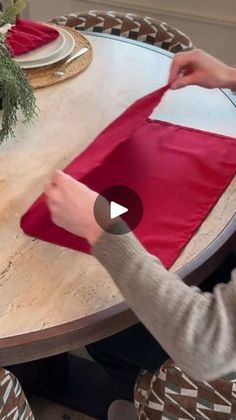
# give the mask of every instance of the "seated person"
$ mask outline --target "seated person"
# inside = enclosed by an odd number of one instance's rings
[[[200,381],[211,380],[236,370],[236,277],[232,272],[232,280],[226,285],[217,285],[212,293],[198,292],[184,284],[177,275],[166,270],[158,259],[146,251],[132,233],[119,236],[103,232],[97,224],[93,214],[94,203],[98,194],[64,173],[57,171],[46,191],[49,207],[53,221],[68,231],[87,239],[91,245],[93,255],[102,263],[121,292],[130,307],[136,314],[142,323],[106,339],[88,346],[89,351],[95,360],[101,364],[126,387],[128,381],[129,390],[125,396],[132,398],[134,382],[141,367],[153,372],[170,356],[180,368],[195,379]],[[169,79],[172,89],[178,89],[188,85],[198,85],[208,88],[236,88],[236,69],[228,66],[200,50],[177,54],[173,59]]]

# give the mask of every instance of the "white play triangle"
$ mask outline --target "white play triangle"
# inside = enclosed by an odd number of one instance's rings
[[[110,204],[110,219],[113,219],[126,213],[127,211],[128,213],[128,208],[125,207],[113,201],[111,201]]]

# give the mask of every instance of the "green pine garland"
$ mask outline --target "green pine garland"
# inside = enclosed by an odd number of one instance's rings
[[[0,26],[1,26],[8,23],[14,24],[16,20],[17,16],[19,16],[27,5],[27,0],[15,0],[17,1],[12,0],[8,0],[6,4],[6,6],[3,12],[1,13],[0,14]]]
[[[3,34],[0,34],[0,96],[2,103],[2,115],[0,114],[0,145],[4,139],[9,136],[14,136],[14,130],[17,120],[17,112],[21,110],[25,118],[23,123],[29,123],[37,114],[38,109],[36,105],[36,99],[34,95],[33,90],[24,72],[12,58],[4,41],[5,38]]]

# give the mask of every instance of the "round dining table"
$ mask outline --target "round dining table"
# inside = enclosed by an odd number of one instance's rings
[[[92,142],[95,136],[135,100],[167,83],[172,54],[153,46],[123,38],[104,34],[86,33],[93,47],[93,62],[83,73],[64,82],[45,88],[36,90],[37,103],[40,111],[38,116],[30,126],[25,126],[21,121],[17,123],[15,138],[10,138],[0,145],[0,321],[0,366],[22,363],[66,352],[107,337],[134,324],[139,320],[129,308],[107,272],[93,256],[77,252],[40,241],[25,235],[20,228],[20,218],[45,187],[56,169],[63,169],[69,162]],[[178,272],[189,285],[198,284],[212,273],[235,244],[236,177],[234,178],[211,212],[170,269]],[[178,91],[169,91],[160,105],[153,114],[155,118],[182,125],[236,137],[236,107],[228,93],[217,89],[209,90],[198,87],[188,87]]]

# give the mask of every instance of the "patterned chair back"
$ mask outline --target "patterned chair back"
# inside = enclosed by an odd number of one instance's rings
[[[199,382],[191,378],[178,368],[173,361],[169,360],[157,371],[153,374],[146,371],[141,372],[135,386],[134,397],[139,420],[153,420],[170,419],[177,420],[181,419],[190,420],[207,420],[229,420],[236,419],[236,380],[219,379],[208,382]]]
[[[0,420],[12,420],[16,419],[23,420],[34,420],[34,417],[20,385],[18,381],[15,376],[11,373],[0,367]]]
[[[111,11],[89,11],[76,14],[72,14],[53,19],[53,22],[59,24],[69,26],[81,31],[89,31],[101,33],[105,33],[124,37],[154,45],[174,53],[193,48],[193,44],[189,37],[177,29],[163,22],[161,22],[149,17],[141,17],[137,15],[129,13],[128,14]]]

